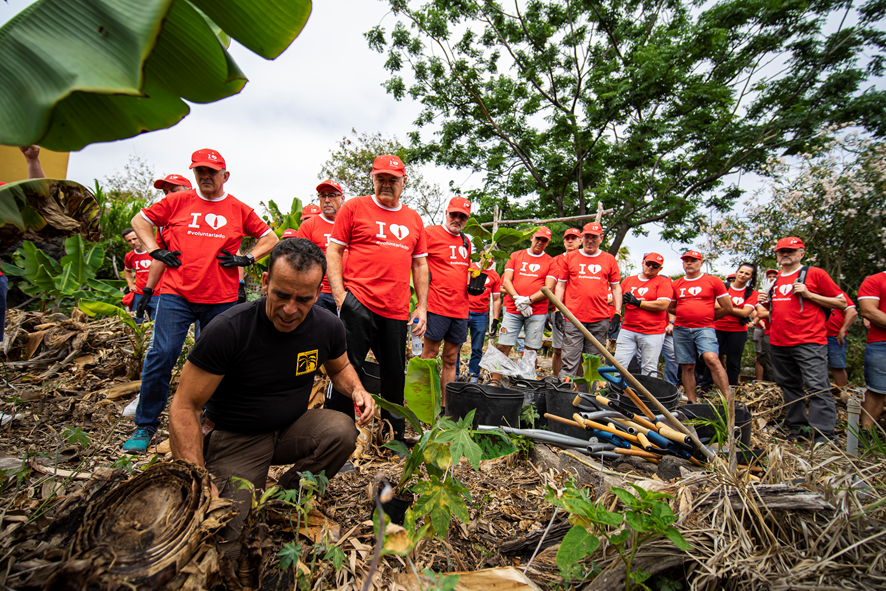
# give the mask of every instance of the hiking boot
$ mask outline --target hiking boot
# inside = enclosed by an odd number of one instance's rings
[[[149,429],[142,428],[138,428],[130,438],[123,444],[122,449],[125,452],[131,454],[144,454],[146,453],[153,434]]]

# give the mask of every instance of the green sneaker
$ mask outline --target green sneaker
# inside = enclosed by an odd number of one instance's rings
[[[149,444],[153,434],[150,430],[143,428],[138,428],[132,436],[123,444],[122,449],[125,452],[131,454],[146,454]]]

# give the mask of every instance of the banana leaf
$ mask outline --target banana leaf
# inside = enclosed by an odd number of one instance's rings
[[[417,418],[426,423],[431,424],[440,412],[441,400],[441,389],[439,369],[436,359],[422,359],[414,357],[408,361],[404,395],[404,399],[407,405]]]
[[[91,191],[84,186],[69,180],[47,179],[32,179],[0,186],[0,250],[8,249],[24,238],[39,238],[44,239],[80,234],[92,243],[101,240],[100,217],[100,208]],[[61,266],[55,271],[60,272]]]
[[[186,102],[210,103],[242,91],[247,79],[225,48],[231,37],[268,60],[278,57],[300,33],[311,12],[311,0],[38,0],[13,17],[0,30],[0,144],[17,145],[37,144],[55,151],[76,151],[92,143],[116,140],[175,125],[190,112]]]

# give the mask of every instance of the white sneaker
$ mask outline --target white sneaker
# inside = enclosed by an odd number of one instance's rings
[[[139,401],[140,393],[126,406],[122,412],[123,417],[134,417],[136,413],[137,408]]]

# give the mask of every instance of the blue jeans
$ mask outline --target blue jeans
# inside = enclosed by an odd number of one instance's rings
[[[475,376],[479,376],[480,372],[480,363],[483,353],[483,346],[485,337],[488,327],[489,313],[481,313],[469,312],[468,324],[470,332],[471,342],[471,357],[468,365],[469,373]]]
[[[696,365],[698,357],[710,351],[719,356],[719,347],[716,332],[713,327],[689,328],[675,325],[673,333],[676,362],[681,365]]]
[[[663,343],[662,351],[665,361],[665,380],[672,384],[677,385],[677,380],[678,366],[675,359],[674,342],[673,336],[666,334]]]
[[[194,304],[177,295],[171,294],[161,294],[159,299],[152,340],[145,357],[139,401],[135,418],[136,425],[155,433],[160,423],[159,418],[166,406],[172,371],[181,353],[186,336],[191,324],[195,322],[204,327],[217,315],[234,306],[236,302],[213,304]]]
[[[313,305],[325,309],[329,311],[334,315],[338,316],[338,309],[334,299],[331,293],[320,293],[317,302]]]
[[[147,307],[148,307],[147,314],[149,316],[149,320],[156,320],[156,314],[160,296],[156,295],[151,297]],[[143,297],[143,294],[135,294],[131,306],[133,311],[137,309],[138,304]],[[136,317],[135,320],[136,324],[140,325],[145,319]]]

